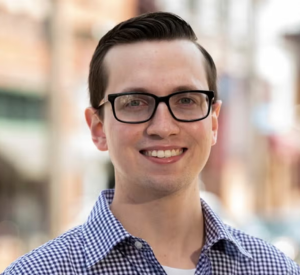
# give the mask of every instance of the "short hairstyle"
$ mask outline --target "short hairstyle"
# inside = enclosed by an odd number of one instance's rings
[[[212,58],[206,50],[201,45],[197,43],[197,37],[190,25],[177,15],[165,12],[156,12],[139,15],[141,16],[134,17],[118,24],[104,35],[100,40],[96,48],[90,63],[89,78],[88,77],[90,98],[90,103],[93,108],[97,108],[101,100],[104,98],[109,76],[105,67],[104,62],[105,56],[110,49],[116,45],[127,44],[144,41],[154,41],[165,40],[170,41],[180,39],[191,41],[196,45],[203,55],[205,60],[205,66],[206,74],[209,90],[213,90],[215,93],[214,103],[218,98],[216,81],[217,77],[216,67]]]

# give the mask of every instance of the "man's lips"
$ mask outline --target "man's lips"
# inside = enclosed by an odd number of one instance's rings
[[[143,150],[139,151],[142,152],[140,153],[146,156],[158,158],[166,158],[175,157],[181,155],[184,151],[188,150],[185,148],[173,148],[168,149],[151,149]]]

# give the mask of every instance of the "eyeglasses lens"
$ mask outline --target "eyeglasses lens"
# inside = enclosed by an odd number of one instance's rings
[[[156,106],[156,99],[150,95],[139,93],[123,95],[118,96],[115,100],[114,105],[116,117],[120,120],[126,122],[133,122],[135,123],[145,121],[149,119],[152,116]],[[174,117],[177,119],[184,121],[198,120],[206,116],[209,110],[209,99],[207,95],[203,93],[197,92],[187,92],[183,93],[176,93],[169,98],[169,106]]]

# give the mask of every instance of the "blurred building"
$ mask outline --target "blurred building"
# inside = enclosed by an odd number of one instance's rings
[[[100,190],[107,186],[107,174],[104,167],[109,163],[107,155],[99,156],[93,147],[85,125],[83,111],[89,104],[88,99],[87,78],[89,62],[99,39],[103,33],[120,21],[135,15],[138,9],[136,0],[116,1],[94,0],[85,1],[51,0],[20,1],[0,0],[0,157],[0,271],[16,258],[60,233],[70,226],[80,211],[96,198]]]

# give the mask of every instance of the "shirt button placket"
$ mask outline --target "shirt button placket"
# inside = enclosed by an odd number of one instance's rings
[[[209,257],[205,254],[207,253],[202,253],[199,260],[198,265],[199,267],[200,265],[200,269],[199,270],[197,266],[197,268],[195,274],[196,275],[211,275],[212,273],[210,261]]]

